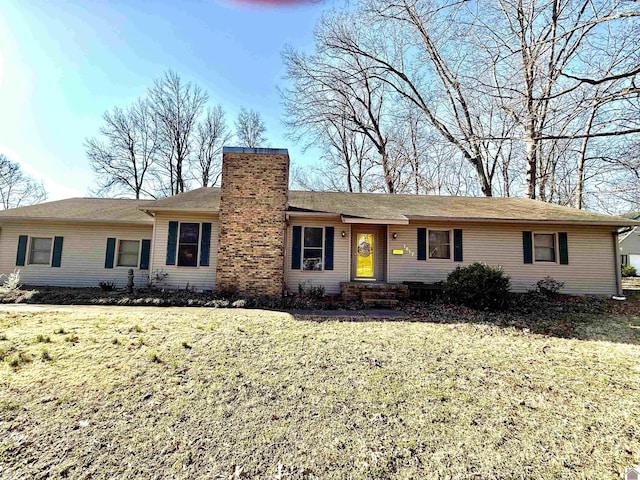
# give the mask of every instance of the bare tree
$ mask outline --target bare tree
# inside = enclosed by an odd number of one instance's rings
[[[150,180],[153,167],[161,146],[156,118],[147,100],[140,99],[126,109],[116,107],[103,115],[104,124],[99,131],[100,136],[87,139],[85,143],[86,153],[98,183],[95,193],[99,195],[132,195],[137,199],[144,197],[157,197]]]
[[[167,193],[172,195],[186,190],[186,176],[194,143],[193,139],[198,119],[208,99],[208,94],[195,84],[183,82],[178,74],[170,70],[163,77],[155,81],[153,86],[148,93],[151,106],[158,120],[161,144],[162,148],[157,166],[159,172],[165,180],[163,186]]]
[[[633,121],[632,106],[640,102],[637,84],[640,73],[638,50],[639,32],[634,17],[640,16],[635,3],[623,0],[492,0],[473,2],[450,0],[360,0],[343,10],[325,16],[317,28],[316,54],[293,62],[303,76],[318,78],[325,89],[335,90],[336,78],[349,87],[361,83],[359,76],[386,86],[379,102],[399,106],[401,98],[421,115],[395,115],[396,133],[385,132],[385,150],[392,161],[394,152],[403,151],[405,156],[390,162],[400,180],[395,189],[407,189],[403,176],[407,163],[411,166],[409,176],[413,178],[411,191],[418,191],[416,179],[435,174],[434,192],[446,185],[456,191],[456,182],[440,178],[439,171],[456,171],[460,158],[473,168],[478,186],[484,195],[524,195],[558,203],[583,206],[583,191],[596,196],[613,177],[604,167],[614,161],[600,140],[605,138],[610,145],[625,142],[620,138],[640,133],[640,126]],[[413,146],[411,123],[420,120],[429,139],[434,133],[455,149],[447,160],[427,155],[406,157]],[[344,89],[344,104],[361,102],[360,91]],[[619,162],[613,170],[618,181],[634,173]],[[329,116],[326,109],[316,108],[309,121]],[[342,68],[347,58],[361,69]],[[475,187],[462,181],[459,187],[470,193]],[[301,84],[303,93],[314,92],[305,84]],[[326,99],[320,97],[319,105],[326,106]],[[403,139],[399,145],[392,136]]]
[[[253,110],[247,110],[246,108],[242,107],[235,123],[236,136],[242,147],[255,148],[264,146],[266,139],[265,135],[266,128],[260,114]]]
[[[341,12],[325,17],[318,29],[322,47],[320,51],[331,58],[348,58],[357,68],[346,72],[345,78],[353,78],[355,73],[359,73],[364,81],[363,95],[358,96],[349,91],[345,93],[346,101],[360,101],[360,105],[369,116],[363,124],[370,133],[370,138],[381,154],[386,184],[389,191],[393,179],[397,180],[402,165],[389,157],[389,137],[379,131],[380,124],[375,121],[376,108],[388,97],[392,104],[403,102],[414,105],[439,134],[458,149],[459,153],[474,167],[483,193],[488,196],[492,195],[491,182],[494,160],[482,150],[482,143],[478,137],[476,115],[472,115],[472,108],[475,104],[474,89],[466,88],[459,82],[453,66],[458,64],[455,58],[449,61],[444,57],[444,47],[450,38],[441,35],[437,43],[427,28],[437,20],[427,10],[416,3],[392,4],[381,2],[363,4],[360,11]],[[424,80],[428,74],[438,81],[438,92],[431,91],[434,82],[428,83]],[[432,96],[440,98],[444,103],[436,105],[431,101]],[[376,101],[367,104],[368,97]]]
[[[22,206],[36,204],[47,200],[47,193],[42,182],[38,182],[23,172],[21,166],[16,162],[11,161],[6,155],[0,153],[0,199],[3,209],[16,208]]]
[[[215,185],[219,180],[221,173],[221,159],[222,147],[232,138],[232,134],[226,122],[224,109],[219,105],[215,107],[207,109],[206,115],[197,126],[195,140],[197,148],[197,162],[195,165],[195,176],[201,186],[206,187]]]
[[[571,140],[576,136],[553,132],[558,130],[558,122],[566,124],[566,116],[572,116],[576,108],[568,94],[581,92],[590,85],[606,85],[626,79],[632,81],[640,72],[637,66],[637,49],[632,38],[638,39],[637,34],[629,35],[627,19],[640,15],[640,12],[631,10],[631,2],[618,1],[564,0],[530,1],[514,0],[497,0],[497,13],[490,28],[495,33],[484,45],[499,59],[503,98],[505,108],[510,108],[515,120],[522,128],[526,159],[526,173],[525,195],[536,198],[537,168],[543,141]],[[619,84],[624,95],[637,94],[639,90]],[[619,135],[622,129],[620,124],[612,123],[611,135]],[[591,105],[602,103],[595,98],[584,97]],[[589,122],[588,118],[580,118],[581,123]],[[588,130],[582,138],[591,138]],[[586,78],[587,71],[595,78]],[[483,31],[488,34],[488,29],[483,24]],[[597,95],[602,92],[596,90],[591,91]],[[557,114],[562,109],[565,115]]]
[[[359,159],[361,168],[363,158],[354,157],[354,153],[367,151],[366,160],[372,163],[364,168],[368,172],[375,168],[379,173],[379,182],[374,173],[369,184],[370,189],[392,193],[402,190],[407,183],[404,177],[407,151],[402,149],[399,140],[392,136],[400,134],[394,116],[398,114],[392,93],[386,84],[371,76],[366,59],[353,54],[328,48],[322,30],[317,35],[316,55],[307,56],[290,49],[283,54],[291,87],[281,92],[286,112],[285,124],[288,129],[290,138],[299,141],[303,136],[308,135],[308,145],[317,145],[325,151],[331,145],[332,159],[344,173],[348,190],[353,191],[354,159]]]

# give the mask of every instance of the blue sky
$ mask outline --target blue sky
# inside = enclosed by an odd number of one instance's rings
[[[104,111],[116,105],[124,106],[144,94],[153,81],[169,69],[176,70],[185,81],[194,81],[209,92],[211,105],[222,103],[231,125],[242,105],[260,112],[265,120],[270,146],[288,148],[293,162],[301,164],[315,161],[286,139],[281,124],[281,107],[277,86],[283,86],[284,67],[280,55],[286,43],[305,51],[313,47],[313,29],[323,10],[334,4],[313,2],[286,6],[261,7],[218,1],[82,1],[4,0],[0,9],[0,152],[21,163],[28,173],[43,180],[52,200],[72,196],[87,196],[93,176],[84,152],[83,141],[98,132]]]

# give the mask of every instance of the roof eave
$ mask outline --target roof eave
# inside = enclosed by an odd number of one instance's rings
[[[342,223],[349,224],[368,224],[391,225],[409,225],[409,219],[405,217],[403,218],[383,218],[361,217],[346,215],[341,215]]]
[[[640,225],[640,222],[634,221],[624,221],[624,219],[606,220],[572,219],[551,218],[545,219],[519,218],[464,217],[440,216],[420,216],[412,215],[408,216],[409,220],[430,221],[462,222],[467,223],[507,223],[520,224],[524,223],[531,224],[551,224],[555,225],[564,224],[590,226],[606,226],[615,227],[636,226]]]
[[[74,223],[105,224],[132,225],[152,225],[154,221],[150,219],[140,220],[116,220],[85,218],[67,218],[45,217],[15,216],[8,217],[0,217],[0,224],[6,223],[30,221],[43,222],[48,222],[50,223],[55,222]]]
[[[142,207],[138,209],[148,214],[151,212],[188,212],[203,213],[218,214],[220,209],[202,208],[195,208],[173,207],[160,207],[162,206],[152,208]]]

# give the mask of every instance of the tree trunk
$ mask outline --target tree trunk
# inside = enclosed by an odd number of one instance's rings
[[[526,155],[526,171],[525,190],[525,194],[528,198],[535,199],[536,197],[536,187],[537,165],[537,142],[534,138],[532,128],[528,127],[525,135]]]
[[[589,116],[586,127],[586,135],[583,139],[580,149],[579,154],[577,170],[577,177],[576,194],[575,207],[579,209],[583,209],[584,181],[584,171],[587,148],[589,140],[589,136],[596,114],[598,106],[594,106]]]

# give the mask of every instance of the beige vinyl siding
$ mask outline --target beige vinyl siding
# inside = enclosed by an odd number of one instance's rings
[[[129,267],[116,267],[109,269],[104,267],[105,261],[107,238],[111,237],[119,239],[132,240],[152,239],[152,225],[131,226],[110,224],[37,222],[33,221],[3,223],[0,233],[0,273],[7,274],[18,268],[20,272],[21,284],[80,287],[98,287],[100,282],[114,282],[119,288],[126,285]],[[18,239],[21,234],[31,237],[64,237],[60,267],[52,267],[48,265],[28,265],[29,252],[27,250],[26,265],[17,267],[15,264],[18,245]],[[145,286],[148,280],[148,271],[134,268],[134,282],[136,286]]]
[[[340,282],[349,281],[349,257],[351,233],[349,225],[343,224],[333,218],[324,219],[320,218],[309,219],[291,218],[287,227],[285,259],[285,284],[287,289],[297,294],[300,283],[316,286],[323,285],[327,294],[335,294],[340,293]],[[292,228],[293,226],[334,227],[334,270],[324,271],[291,270],[292,236]],[[341,231],[345,231],[345,238],[341,236]]]
[[[213,290],[215,286],[215,278],[219,225],[218,216],[209,214],[177,213],[157,213],[151,257],[151,270],[163,272],[167,275],[163,283],[159,284],[160,287],[179,289],[192,288],[199,291],[204,290]],[[202,223],[211,222],[211,236],[209,266],[190,267],[173,265],[166,265],[166,261],[169,221]]]
[[[537,281],[548,275],[566,284],[561,292],[572,294],[597,294],[612,295],[616,293],[616,283],[612,231],[611,227],[595,227],[555,226],[471,224],[413,223],[407,226],[390,226],[389,230],[398,234],[396,241],[389,236],[389,267],[388,282],[419,281],[430,283],[446,279],[447,274],[458,265],[467,265],[476,261],[502,267],[511,278],[513,291],[527,291]],[[463,232],[463,262],[428,259],[424,261],[417,261],[417,227],[431,229],[448,229],[461,228]],[[569,265],[546,262],[536,262],[524,265],[522,231],[531,231],[535,233],[548,233],[567,232]],[[404,249],[404,255],[391,255],[392,249]]]

